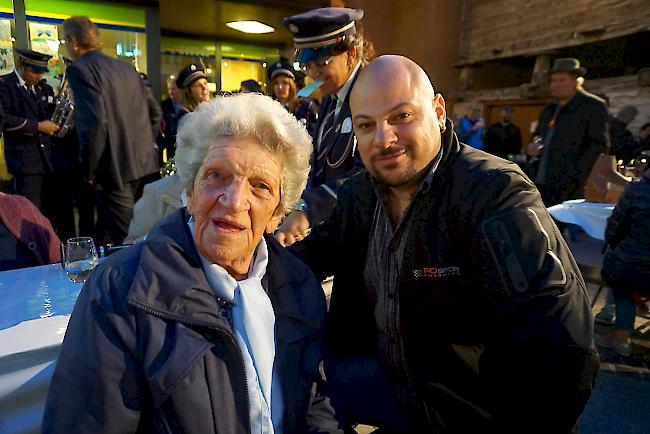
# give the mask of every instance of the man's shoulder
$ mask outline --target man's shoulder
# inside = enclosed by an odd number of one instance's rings
[[[8,74],[0,75],[0,87],[4,87],[8,86],[17,82],[17,78],[15,73],[13,72]]]
[[[586,91],[583,89],[579,89],[576,95],[581,103],[583,105],[587,105],[601,109],[608,115],[607,109],[607,105],[604,99],[596,95]]]
[[[461,144],[459,153],[454,161],[451,169],[453,172],[449,180],[461,186],[465,186],[470,189],[477,188],[489,187],[491,179],[504,176],[525,179],[525,176],[517,164],[510,161],[493,155],[464,144]]]

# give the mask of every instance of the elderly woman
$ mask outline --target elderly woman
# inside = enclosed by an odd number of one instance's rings
[[[310,390],[318,371],[325,303],[321,286],[307,267],[282,248],[269,234],[298,198],[306,183],[311,148],[308,133],[280,104],[263,95],[243,94],[202,103],[186,120],[179,130],[176,160],[179,175],[190,204],[169,215],[155,227],[146,240],[108,258],[92,274],[82,290],[71,317],[47,401],[43,425],[44,432],[85,432],[284,433],[306,433]]]

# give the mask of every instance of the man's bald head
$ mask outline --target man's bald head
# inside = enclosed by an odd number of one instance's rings
[[[417,64],[410,59],[403,56],[395,55],[383,55],[370,62],[361,72],[352,90],[351,97],[351,103],[352,105],[356,94],[380,90],[393,85],[398,82],[403,83],[410,89],[416,90],[419,95],[428,99],[433,99],[435,95],[434,89],[425,71]]]

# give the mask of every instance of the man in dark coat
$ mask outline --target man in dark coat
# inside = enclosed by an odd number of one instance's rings
[[[49,219],[60,238],[65,240],[75,234],[70,187],[66,181],[65,171],[68,167],[65,151],[61,145],[53,136],[60,128],[50,120],[55,106],[53,88],[43,80],[43,74],[48,71],[47,65],[51,56],[29,50],[16,49],[18,55],[15,72],[0,77],[0,100],[5,112],[4,136],[5,140],[5,155],[9,172],[15,176],[15,193],[26,197]]]
[[[334,207],[339,186],[352,175],[364,169],[357,152],[350,114],[349,97],[358,73],[363,67],[372,51],[355,23],[361,20],[364,14],[363,10],[346,8],[321,8],[285,18],[283,23],[293,35],[297,51],[295,59],[312,79],[321,84],[318,89],[323,97],[313,139],[314,145],[310,177],[307,188],[295,209],[284,221],[278,232],[278,240],[287,245],[303,237],[311,226],[317,225],[326,219]]]
[[[513,110],[512,106],[507,105],[502,107],[500,114],[500,118],[499,122],[491,124],[486,131],[484,139],[485,146],[484,150],[489,153],[505,159],[510,154],[521,154],[522,140],[520,130],[517,126],[512,123],[512,118]]]
[[[343,419],[386,428],[390,432],[540,432],[549,433],[570,432],[590,395],[599,361],[592,340],[593,321],[584,283],[570,251],[550,217],[537,190],[516,165],[460,143],[446,114],[444,98],[435,92],[425,72],[413,62],[400,56],[382,56],[365,66],[352,92],[351,109],[360,154],[369,172],[356,175],[341,187],[332,217],[290,248],[313,269],[318,278],[335,275],[326,336],[330,349],[324,361],[327,384],[336,412]]]
[[[604,100],[585,91],[582,86],[586,72],[577,59],[569,58],[556,59],[551,70],[550,90],[556,100],[542,110],[535,133],[543,139],[543,148],[535,180],[545,204],[550,206],[572,199],[583,198],[585,185],[591,169],[601,153],[607,153],[609,148],[608,123],[608,113]]]
[[[76,127],[79,139],[82,176],[96,187],[98,216],[96,241],[103,243],[121,243],[127,233],[134,203],[134,196],[141,178],[158,171],[157,158],[152,129],[160,125],[160,109],[154,111],[155,117],[150,115],[150,106],[157,104],[147,95],[144,84],[136,70],[126,63],[107,56],[100,51],[99,29],[86,17],[71,17],[64,22],[63,27],[68,49],[75,62],[68,67],[67,74],[76,99]]]

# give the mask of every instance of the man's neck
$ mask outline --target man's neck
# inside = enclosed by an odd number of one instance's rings
[[[403,187],[391,188],[389,189],[390,193],[388,197],[388,203],[387,203],[389,218],[395,227],[401,223],[406,210],[411,202],[412,196],[417,186],[413,188],[407,189]]]

